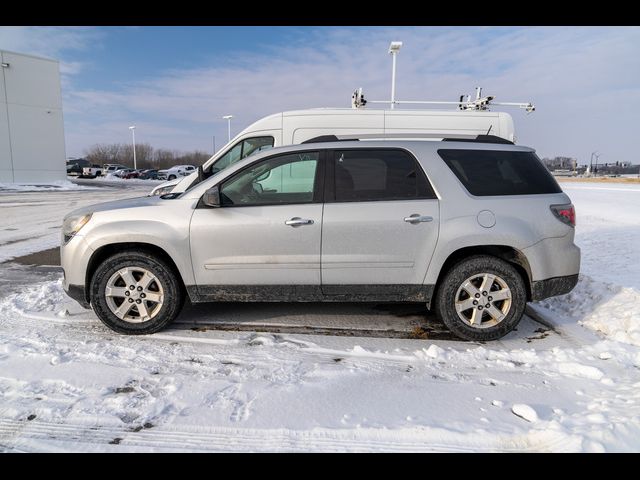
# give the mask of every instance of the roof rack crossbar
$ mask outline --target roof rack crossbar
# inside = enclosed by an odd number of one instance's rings
[[[474,138],[443,138],[442,141],[472,142],[481,143],[503,144],[514,145],[514,143],[502,137],[497,136],[493,135],[478,135]]]

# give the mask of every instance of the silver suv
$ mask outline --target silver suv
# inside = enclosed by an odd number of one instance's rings
[[[227,301],[336,301],[417,302],[432,308],[453,333],[467,340],[496,340],[511,331],[521,319],[526,303],[569,292],[577,283],[581,252],[574,242],[575,212],[570,200],[530,148],[516,146],[498,137],[483,136],[471,141],[351,141],[305,144],[269,150],[242,160],[222,170],[200,171],[185,193],[110,202],[75,210],[64,219],[61,253],[65,291],[85,307],[91,306],[104,324],[125,335],[158,332],[176,318],[187,295],[192,302]]]

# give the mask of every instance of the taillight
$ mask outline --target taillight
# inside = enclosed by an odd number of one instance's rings
[[[550,208],[553,213],[559,220],[568,225],[575,227],[576,223],[575,207],[571,204],[567,204],[563,205],[551,205]]]

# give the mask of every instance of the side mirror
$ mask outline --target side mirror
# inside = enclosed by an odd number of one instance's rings
[[[203,204],[209,207],[216,208],[221,207],[221,204],[219,188],[216,186],[214,186],[205,191],[204,196],[203,194],[202,200]]]

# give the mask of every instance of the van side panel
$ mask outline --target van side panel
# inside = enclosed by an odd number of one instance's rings
[[[503,113],[499,112],[455,111],[428,111],[388,110],[384,111],[385,119],[385,133],[395,137],[395,134],[438,134],[446,135],[465,134],[473,135],[486,134],[490,129],[490,134],[504,137],[503,126],[501,120]]]
[[[319,110],[292,112],[285,112],[283,119],[283,144],[298,144],[315,137],[323,135],[331,135],[384,134],[384,118],[383,111],[377,110],[329,110],[325,111]]]

